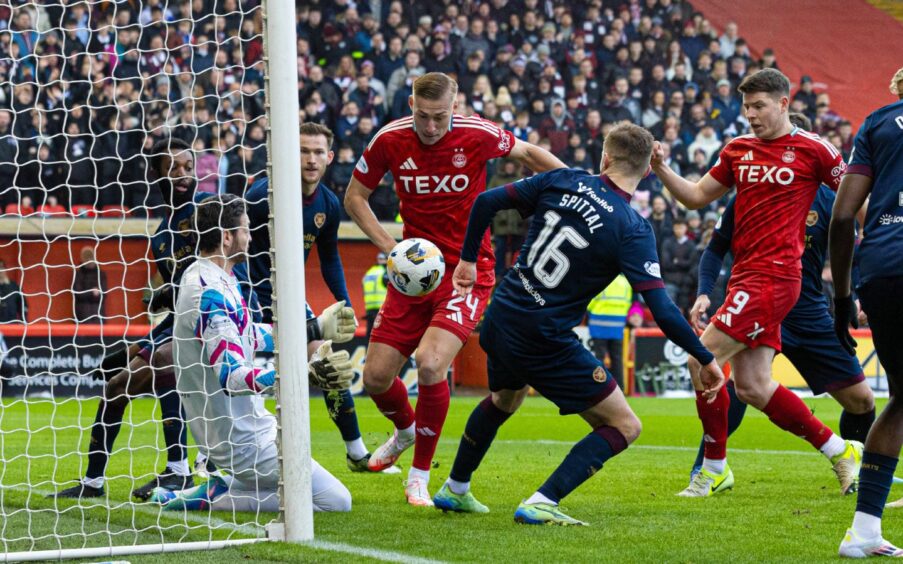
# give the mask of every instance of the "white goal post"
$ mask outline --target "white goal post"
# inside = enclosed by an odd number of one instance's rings
[[[0,328],[0,561],[31,561],[209,550],[273,540],[301,543],[313,540],[313,526],[304,265],[299,253],[303,239],[295,1],[287,0],[141,0],[125,3],[96,0],[49,0],[32,3],[0,3],[0,57],[0,121],[0,258],[19,292],[9,291],[0,275],[0,302],[21,297],[30,310],[21,323]],[[161,222],[177,212],[153,196],[153,142],[177,137],[188,142],[194,155],[216,155],[213,193],[235,192],[233,181],[243,190],[265,171],[270,179],[270,218],[276,381],[274,389],[279,459],[279,512],[229,510],[163,511],[157,502],[136,500],[130,492],[170,467],[162,431],[169,422],[155,388],[131,394],[132,373],[124,385],[125,405],[103,475],[90,478],[88,456],[99,448],[91,433],[102,419],[105,383],[96,376],[104,357],[138,340],[157,318],[146,312],[140,296],[152,294],[153,257],[150,241]],[[60,273],[76,277],[83,263],[98,267],[97,288],[78,289],[70,282],[59,283]],[[96,319],[83,319],[77,308],[80,294],[100,294]],[[53,497],[74,484],[103,492],[100,496]],[[182,447],[190,466],[198,449],[190,434]],[[252,45],[262,47],[262,55],[244,67]],[[200,72],[194,65],[201,56],[210,60]],[[79,251],[89,248],[93,258],[79,260]],[[266,147],[253,129],[263,125]],[[212,7],[208,14],[192,11],[196,5]],[[195,478],[203,481],[208,472],[200,465]],[[264,113],[246,110],[257,103]],[[131,64],[136,73],[122,75]]]

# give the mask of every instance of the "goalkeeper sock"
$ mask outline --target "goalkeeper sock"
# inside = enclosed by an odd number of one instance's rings
[[[179,395],[175,388],[170,387],[156,389],[161,410],[163,433],[167,451],[167,464],[185,461],[185,467],[187,470],[187,434],[184,415],[182,411]]]
[[[112,402],[102,399],[99,403],[95,420],[92,426],[88,458],[88,466],[86,474],[86,478],[90,479],[103,478],[105,470],[113,445],[120,430],[125,410],[129,402],[127,398],[120,398]]]
[[[412,463],[412,467],[424,471],[429,471],[448,411],[450,400],[450,392],[447,381],[443,381],[436,384],[428,385],[420,385],[418,389],[418,398],[415,413],[416,433],[414,443],[414,451]]]
[[[466,424],[452,468],[450,478],[460,483],[470,483],[473,472],[477,469],[496,436],[498,430],[511,415],[492,404],[491,396],[487,396],[473,410]]]
[[[371,394],[372,399],[381,413],[393,422],[396,428],[400,431],[409,428],[414,424],[415,418],[415,414],[408,399],[408,392],[406,387],[400,378],[396,377],[390,387],[385,392],[378,394]]]
[[[740,425],[744,417],[747,406],[748,405],[737,398],[735,386],[733,380],[729,380],[725,386],[727,389],[729,398],[728,419],[728,436],[730,436]],[[697,457],[694,463],[694,469],[702,467],[703,463],[705,441],[701,441]]]
[[[354,400],[349,390],[334,391],[324,390],[322,391],[328,414],[340,432],[342,439],[346,442],[354,441],[361,438],[355,407]]]
[[[595,429],[574,446],[561,464],[537,491],[556,504],[602,468],[605,462],[627,448],[628,444],[626,439],[618,429],[610,426],[603,426]]]
[[[871,411],[861,414],[856,414],[843,410],[840,417],[839,428],[841,437],[848,440],[855,440],[864,443],[871,427],[875,420],[876,414],[874,407]]]

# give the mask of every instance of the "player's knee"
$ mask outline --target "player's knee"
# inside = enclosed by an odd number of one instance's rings
[[[640,436],[642,429],[642,423],[638,417],[632,413],[628,416],[625,416],[621,422],[620,420],[616,426],[624,437],[628,444],[632,443]]]
[[[172,343],[166,343],[155,348],[151,361],[153,369],[158,371],[165,370],[172,370],[174,367],[174,359]]]
[[[870,388],[866,385],[862,386],[856,386],[855,389],[851,389],[851,393],[844,396],[840,401],[844,409],[850,413],[857,414],[865,414],[875,409],[874,396]]]
[[[755,386],[751,386],[748,384],[742,385],[735,381],[735,389],[738,399],[744,403],[760,409],[764,407],[767,404],[771,394],[769,394],[767,398],[764,391]]]
[[[127,401],[127,395],[128,373],[124,371],[119,373],[107,382],[104,389],[104,397],[108,402],[117,401]]]
[[[374,394],[385,393],[391,385],[395,377],[395,375],[374,367],[366,362],[363,371],[363,383],[366,390],[370,395]]]
[[[418,354],[415,359],[417,367],[419,382],[426,384],[435,384],[443,381],[447,378],[448,364],[434,354]]]
[[[314,501],[315,506],[320,510],[326,512],[350,512],[352,508],[352,499],[350,491],[343,484],[339,483],[327,491],[317,495]]]

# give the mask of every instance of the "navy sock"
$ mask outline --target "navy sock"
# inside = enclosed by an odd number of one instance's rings
[[[871,411],[861,414],[853,414],[843,409],[840,419],[839,428],[841,437],[848,440],[854,440],[864,443],[867,437],[869,431],[876,418],[876,413],[874,407]]]
[[[470,482],[473,473],[479,466],[496,435],[498,430],[511,415],[492,404],[491,396],[487,396],[472,412],[467,422],[450,475],[451,479],[460,482]]]
[[[180,398],[176,389],[167,387],[156,389],[161,410],[163,433],[167,451],[167,462],[179,462],[187,459],[187,433],[184,413],[181,408]]]
[[[729,395],[730,401],[728,412],[728,436],[730,436],[740,425],[744,417],[747,406],[748,405],[738,399],[733,381],[731,379],[726,386]],[[693,472],[702,467],[704,455],[704,447],[705,443],[703,439],[700,444],[696,460],[694,462]]]
[[[91,429],[91,435],[88,458],[87,478],[96,478],[103,477],[113,445],[120,430],[125,410],[129,401],[121,399],[114,402],[109,402],[105,399],[101,399],[98,406],[95,421]]]
[[[565,497],[602,468],[605,462],[627,448],[627,442],[623,434],[614,427],[603,426],[595,429],[574,446],[561,464],[538,490],[544,496],[557,503]]]
[[[880,519],[892,484],[894,472],[899,459],[867,451],[863,453],[856,510],[876,517]]]
[[[323,390],[323,394],[329,416],[339,430],[344,441],[354,441],[361,437],[353,397],[349,390],[337,391],[331,391]]]

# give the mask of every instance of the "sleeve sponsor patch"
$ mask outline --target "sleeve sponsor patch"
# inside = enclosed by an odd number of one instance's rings
[[[362,155],[355,168],[363,174],[367,174],[369,170],[368,164]]]

